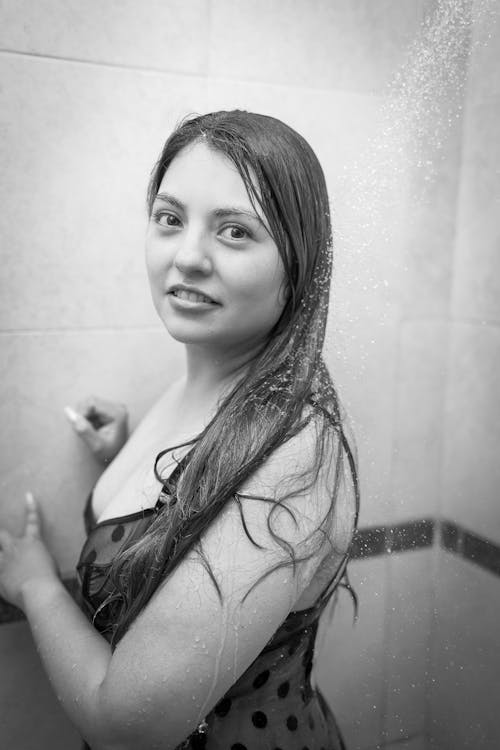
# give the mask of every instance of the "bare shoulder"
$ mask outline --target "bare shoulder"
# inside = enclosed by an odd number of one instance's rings
[[[272,536],[271,529],[292,548],[297,559],[304,558],[298,567],[298,591],[305,591],[319,566],[328,558],[332,571],[340,563],[351,543],[356,521],[356,494],[344,435],[326,423],[321,415],[309,413],[306,425],[274,451],[252,476],[240,487],[238,495],[247,526],[262,541],[269,543]],[[267,514],[263,511],[262,504],[267,505]]]

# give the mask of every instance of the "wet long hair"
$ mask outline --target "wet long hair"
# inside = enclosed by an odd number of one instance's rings
[[[345,435],[339,399],[322,357],[328,310],[332,262],[332,236],[328,196],[323,171],[311,147],[297,132],[276,118],[237,110],[189,117],[180,124],[166,142],[151,175],[147,201],[149,216],[164,174],[175,157],[185,148],[200,141],[228,158],[238,170],[254,208],[264,215],[285,267],[288,297],[281,315],[235,388],[221,400],[214,418],[193,442],[176,486],[164,485],[164,492],[170,496],[168,511],[158,513],[144,535],[119,553],[111,564],[110,579],[119,595],[113,597],[115,610],[112,643],[117,643],[163,581],[167,579],[190,551],[197,551],[223,603],[220,588],[200,545],[201,536],[229,502],[238,502],[243,528],[253,543],[246,526],[238,490],[277,448],[299,433],[308,424],[314,422],[316,449],[306,484],[310,488],[325,460],[335,461],[330,508],[321,525],[318,544],[322,544],[333,512],[346,458],[358,508],[358,487],[355,460]],[[267,523],[271,535],[291,557],[266,572],[264,577],[283,565],[291,565],[295,574],[296,563],[310,558],[314,552],[298,560],[292,547],[272,530],[272,516],[286,498],[274,497]],[[162,481],[157,462],[164,454],[181,446],[166,446],[155,462],[155,475]],[[245,593],[244,600],[262,578]]]

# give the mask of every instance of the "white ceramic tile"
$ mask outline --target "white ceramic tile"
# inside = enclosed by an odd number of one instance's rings
[[[324,618],[319,631],[313,676],[335,714],[343,732],[347,747],[351,750],[362,750],[376,745],[381,737],[384,694],[384,654],[386,647],[387,559],[381,557],[352,562],[349,567],[351,583],[359,598],[359,619],[353,626],[353,604],[347,592],[341,590],[331,624]]]
[[[432,320],[402,320],[400,327],[397,372],[397,394],[395,435],[391,482],[393,502],[391,521],[396,522],[417,518],[434,517],[439,513],[442,455],[444,400],[447,372],[447,361],[449,325],[437,319]]]
[[[207,27],[209,16],[209,0],[191,0],[187,3],[177,0],[146,0],[139,3],[134,0],[91,0],[84,5],[76,0],[40,0],[36,4],[26,0],[2,0],[1,7],[3,20],[0,35],[0,45],[5,49],[66,58],[194,73],[205,73],[208,56],[208,42]]]
[[[405,229],[401,237],[404,270],[400,277],[402,292],[402,310],[407,317],[423,317],[446,316],[449,310],[454,268],[458,194],[460,189],[461,129],[461,119],[457,119],[443,137],[438,151],[433,142],[420,147],[417,163],[408,162],[405,168],[410,182],[406,206]],[[444,116],[439,112],[438,121]]]
[[[484,2],[484,0],[473,0],[472,7],[473,24],[472,29],[472,44],[469,65],[468,81],[476,96],[483,99],[489,96],[496,96],[500,94],[500,81],[498,75],[498,46],[500,39],[500,17],[497,4],[493,2]]]
[[[498,544],[500,540],[500,514],[498,508],[498,488],[500,484],[500,434],[498,373],[500,369],[500,329],[495,326],[454,323],[451,329],[451,338],[446,399],[442,515],[450,520],[454,521]]]
[[[498,676],[500,672],[500,660],[498,620],[500,609],[500,589],[498,577],[457,556],[443,551],[437,577],[437,630],[434,648],[434,672],[430,702],[432,717],[430,732],[430,747],[440,750],[447,747],[456,750],[490,750],[500,746],[500,732],[498,722]]]
[[[389,579],[387,597],[387,647],[385,668],[387,677],[386,709],[384,720],[384,738],[387,743],[426,732],[428,709],[428,685],[431,667],[430,652],[432,629],[435,559],[435,551],[432,547],[420,550],[391,554],[389,561]]]
[[[499,260],[500,226],[498,220],[500,185],[500,147],[497,134],[500,114],[500,80],[498,62],[498,47],[500,43],[500,16],[495,3],[475,2],[475,19],[466,90],[461,172],[460,197],[457,220],[457,233],[453,299],[453,312],[456,317],[472,317],[480,319],[500,321],[500,303]]]
[[[0,700],[2,718],[0,722],[0,747],[15,750],[41,750],[46,747],[52,750],[80,750],[82,742],[76,731],[60,707],[43,671],[27,623],[0,625],[0,659],[2,674],[0,682]]]
[[[331,331],[335,341],[327,347],[326,359],[351,423],[357,447],[361,497],[360,525],[384,525],[393,521],[393,498],[391,492],[392,455],[394,434],[394,404],[396,396],[396,359],[398,328],[395,322],[384,324],[379,320],[362,316],[358,320],[342,323],[343,329],[338,332]]]
[[[6,55],[1,60],[7,85],[3,94],[3,109],[7,116],[3,148],[4,178],[2,182],[0,232],[4,246],[0,277],[1,294],[0,317],[4,328],[19,329],[102,326],[122,327],[153,324],[155,318],[144,268],[145,194],[150,171],[167,136],[180,117],[204,107],[204,85],[202,79],[99,67]]]
[[[483,99],[474,98],[474,90],[468,92],[460,187],[460,200],[458,208],[455,269],[452,311],[456,318],[472,317],[480,321],[500,321],[500,225],[498,218],[500,187],[500,146],[497,134],[500,111],[500,92],[493,96],[485,94]]]
[[[351,90],[379,90],[389,81],[404,58],[408,45],[418,32],[425,7],[429,3],[392,0],[374,3],[364,1],[338,0],[334,3],[324,0],[295,0],[284,5],[277,0],[259,0],[249,4],[241,0],[216,0],[212,6],[210,45],[210,71],[212,75],[236,78],[243,80],[255,80]]]
[[[2,429],[1,460],[2,494],[1,523],[15,531],[20,531],[24,510],[24,492],[29,489],[37,495],[42,505],[46,537],[59,562],[63,575],[72,574],[83,540],[82,512],[86,496],[101,470],[85,446],[72,430],[63,412],[64,405],[75,405],[84,397],[94,394],[127,404],[130,410],[132,428],[153,402],[180,373],[183,367],[183,352],[181,346],[169,338],[165,330],[110,331],[40,334],[19,334],[1,337],[3,357],[1,376],[4,396],[0,406]]]

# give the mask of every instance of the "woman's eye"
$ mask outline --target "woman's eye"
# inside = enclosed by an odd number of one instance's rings
[[[238,241],[250,238],[250,232],[246,229],[237,225],[231,225],[223,228],[221,235],[227,239]]]
[[[153,218],[160,226],[167,227],[176,227],[180,225],[178,217],[171,213],[163,211],[158,211],[153,214]]]

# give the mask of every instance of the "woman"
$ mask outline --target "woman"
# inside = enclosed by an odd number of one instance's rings
[[[25,611],[45,667],[64,709],[94,750],[188,749],[339,748],[343,744],[330,710],[310,679],[318,619],[342,578],[357,519],[358,497],[355,464],[345,436],[336,393],[321,356],[327,315],[331,267],[331,232],[327,192],[321,167],[310,147],[295,131],[273,118],[234,110],[188,119],[169,138],[154,169],[149,187],[146,261],[154,305],[169,334],[186,345],[187,375],[167,389],[126,442],[125,413],[102,403],[85,404],[73,424],[103,461],[113,460],[91,493],[86,511],[88,537],[78,565],[85,616],[65,591],[40,536],[36,504],[29,496],[25,535],[19,539],[1,531],[0,593]]]

